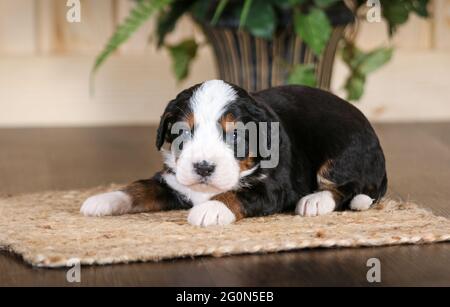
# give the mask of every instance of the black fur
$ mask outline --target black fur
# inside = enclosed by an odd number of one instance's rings
[[[356,107],[332,94],[321,90],[300,86],[284,86],[261,91],[252,95],[256,103],[255,107],[273,111],[271,121],[279,121],[281,125],[280,138],[280,160],[278,168],[263,170],[269,177],[257,185],[239,192],[240,198],[244,200],[249,215],[269,214],[293,209],[300,198],[319,190],[317,179],[317,172],[329,160],[333,161],[327,178],[336,184],[336,189],[342,196],[337,202],[337,210],[347,209],[351,199],[358,194],[365,194],[378,201],[386,192],[387,184],[384,155],[377,137],[369,122]]]
[[[177,95],[177,97],[169,102],[161,118],[159,126],[157,130],[156,146],[159,151],[165,142],[171,143],[176,136],[170,133],[170,125],[178,121],[183,120],[185,115],[189,112],[189,100],[193,93],[201,84],[196,85],[183,91]]]
[[[252,121],[259,122],[280,122],[280,154],[279,163],[276,168],[260,169],[245,178],[241,188],[236,193],[243,206],[246,216],[258,216],[294,210],[297,203],[302,197],[322,189],[317,180],[317,172],[331,160],[326,179],[333,183],[333,190],[337,204],[336,210],[346,210],[352,198],[359,194],[365,194],[378,201],[386,192],[387,180],[384,155],[377,137],[369,122],[359,110],[349,103],[328,92],[303,86],[285,86],[273,88],[250,94],[232,84],[240,97],[228,106],[227,112],[244,122]],[[168,129],[170,123],[181,119],[186,112],[193,92],[199,84],[177,95],[176,99],[170,102],[163,116],[158,130],[157,145],[159,150],[165,141],[172,141]],[[180,201],[180,208],[186,208],[186,201]],[[255,159],[255,165],[262,159],[259,155]],[[263,174],[265,179],[261,179]]]
[[[164,180],[161,172],[157,172],[151,179],[140,180],[133,183],[134,186],[138,185],[144,190],[149,191],[153,194],[149,198],[158,203],[163,210],[188,209],[193,206],[182,194],[170,188]],[[123,192],[130,193],[126,188]],[[143,204],[137,203],[136,206],[142,205]],[[149,199],[144,196],[143,199]]]

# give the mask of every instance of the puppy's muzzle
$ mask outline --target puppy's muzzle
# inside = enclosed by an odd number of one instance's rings
[[[216,164],[210,163],[207,161],[203,160],[203,161],[195,163],[193,165],[194,170],[196,173],[197,174],[203,178],[206,178],[212,175],[215,170],[216,166],[214,165]]]

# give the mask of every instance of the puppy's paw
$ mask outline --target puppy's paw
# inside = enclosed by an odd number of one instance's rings
[[[364,211],[370,209],[370,208],[374,201],[372,198],[364,194],[358,194],[351,200],[350,205],[350,209],[356,211]]]
[[[96,216],[115,215],[119,215],[127,213],[131,211],[132,201],[129,195],[123,192],[119,191],[114,192],[106,193],[93,196],[87,199],[83,204],[80,210],[81,213],[86,216]]]
[[[334,211],[336,204],[331,192],[327,191],[320,191],[303,197],[297,204],[296,213],[300,215],[309,217],[323,215],[328,214]]]
[[[236,219],[234,214],[226,205],[219,201],[213,201],[209,201],[196,205],[189,211],[188,218],[188,222],[193,225],[198,226],[204,227],[216,225],[227,225],[233,223]]]

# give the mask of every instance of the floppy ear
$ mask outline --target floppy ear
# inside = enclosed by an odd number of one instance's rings
[[[282,127],[279,126],[279,120],[272,111],[262,104],[251,98],[251,101],[248,105],[248,110],[252,117],[254,121],[258,122],[258,154],[260,154],[261,147],[259,143],[260,141],[264,140],[264,146],[263,146],[265,150],[271,150],[274,142],[278,143],[278,147],[282,142],[280,134],[279,136],[279,131]],[[276,137],[276,140],[272,140],[272,137]],[[266,153],[262,154],[266,156]]]
[[[169,102],[161,118],[159,127],[157,131],[156,143],[156,147],[157,147],[159,151],[164,144],[169,127],[170,119],[174,119],[173,118],[180,108],[175,105],[178,104],[183,103],[183,101],[187,102],[192,95],[195,89],[199,87],[200,83],[188,89],[183,91],[177,95],[177,97]]]
[[[157,128],[156,146],[159,151],[163,145],[164,144],[167,132],[168,125],[169,123],[169,119],[171,116],[172,115],[168,112],[165,112],[161,117],[160,123],[158,129]]]

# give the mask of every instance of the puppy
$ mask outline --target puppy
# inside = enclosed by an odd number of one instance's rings
[[[301,216],[312,217],[342,210],[366,210],[385,194],[387,185],[384,155],[377,137],[369,122],[359,110],[349,103],[325,91],[302,86],[282,86],[250,94],[236,86],[220,80],[210,80],[183,91],[165,107],[157,133],[156,145],[159,151],[166,143],[170,149],[162,149],[165,159],[163,170],[149,179],[136,181],[118,191],[92,196],[85,201],[81,208],[81,213],[87,216],[98,216],[180,209],[189,210],[187,221],[197,226],[226,225],[247,217],[264,216],[280,212],[293,211]]]

